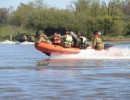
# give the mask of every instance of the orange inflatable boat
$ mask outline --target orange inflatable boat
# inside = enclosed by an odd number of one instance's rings
[[[44,53],[49,56],[52,54],[78,54],[80,51],[80,49],[76,48],[64,48],[64,47],[51,44],[49,44],[41,42],[42,43],[40,43],[36,46],[35,47],[36,49]]]
[[[36,49],[44,53],[49,56],[52,54],[77,54],[81,51],[80,50],[79,48],[65,48],[61,46],[51,44],[47,44],[47,43],[42,42],[40,43],[36,46],[35,47]],[[114,46],[113,44],[105,44],[104,47],[105,51],[106,50]],[[90,47],[87,47],[87,49],[91,49],[91,45]]]

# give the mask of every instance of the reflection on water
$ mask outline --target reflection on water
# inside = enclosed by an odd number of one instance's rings
[[[129,58],[125,56],[123,59],[116,59],[116,56],[114,59],[110,59],[110,57],[106,57],[106,59],[100,59],[94,58],[90,59],[84,57],[85,59],[79,57],[82,57],[78,55],[78,57],[72,56],[73,57],[68,56],[68,60],[67,57],[63,55],[50,58],[43,54],[38,51],[37,52],[33,46],[34,45],[11,44],[12,45],[6,44],[0,44],[0,99],[3,100],[129,100],[130,96],[130,59],[126,59]],[[129,46],[129,44],[118,44],[123,46],[125,45]]]

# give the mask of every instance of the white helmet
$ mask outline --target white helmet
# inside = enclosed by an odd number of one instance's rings
[[[99,30],[98,35],[101,35],[101,32]]]

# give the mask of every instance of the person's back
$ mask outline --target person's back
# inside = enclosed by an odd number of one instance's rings
[[[73,42],[72,46],[75,47],[79,47],[77,46],[78,44],[78,38],[76,34],[76,32],[75,34],[72,30],[70,33],[71,37],[72,35]]]
[[[94,38],[92,46],[92,48],[96,50],[100,50],[104,49],[104,44],[101,39],[100,37],[99,39],[99,35],[97,31],[95,31],[94,34]]]
[[[65,47],[70,48],[72,44],[72,36],[68,35],[66,35],[66,38],[64,44],[65,42]]]
[[[88,45],[87,40],[87,38],[83,36],[78,37],[80,38],[80,44],[79,48],[82,49],[86,49]]]
[[[64,39],[63,47],[68,48],[70,48],[72,44],[72,40],[73,41],[71,34],[70,36],[68,31],[65,33],[67,34],[61,37],[62,38]]]

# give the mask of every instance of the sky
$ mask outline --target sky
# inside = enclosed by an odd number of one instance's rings
[[[73,1],[78,1],[76,0],[42,0],[45,2],[43,3],[50,7],[53,7],[61,9],[65,9],[68,5],[72,4]],[[19,3],[23,3],[27,4],[28,2],[32,2],[36,0],[0,0],[0,8],[6,8],[13,7],[15,9],[21,4]],[[103,0],[107,2],[110,0]]]

